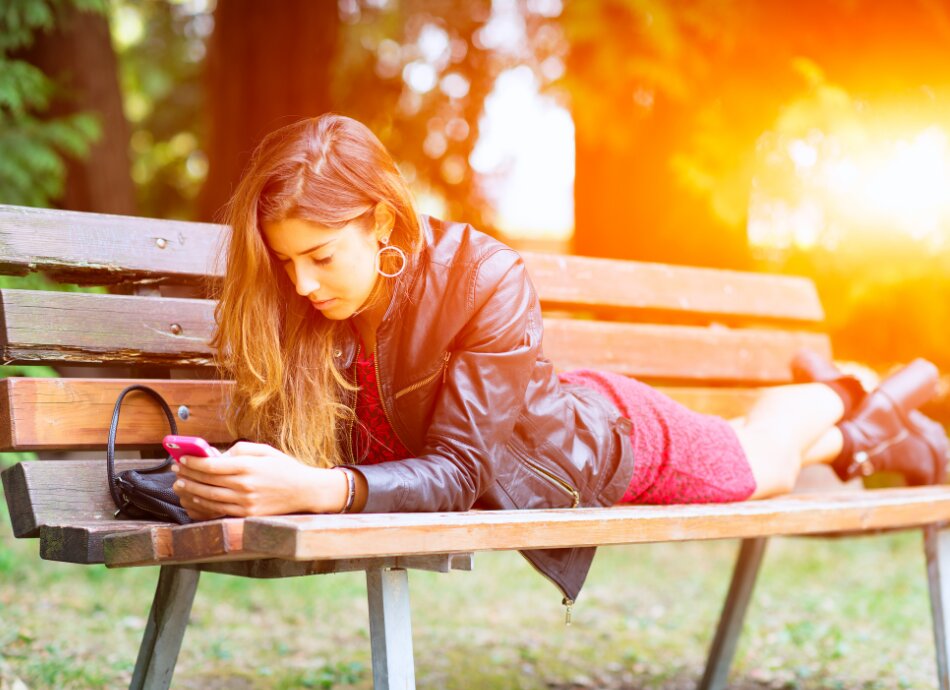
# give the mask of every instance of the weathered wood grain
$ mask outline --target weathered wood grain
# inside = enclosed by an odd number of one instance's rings
[[[814,283],[804,278],[652,263],[522,252],[522,256],[542,302],[579,306],[601,306],[718,315],[738,315],[807,321],[822,321],[825,316]]]
[[[472,511],[461,513],[436,513],[291,516],[246,519],[243,548],[274,557],[304,560],[416,554],[442,552],[579,546],[805,534],[844,530],[868,530],[884,527],[912,527],[950,520],[950,487],[919,487],[856,492],[796,495],[730,504],[652,506],[625,506],[568,510],[500,511]]]
[[[0,293],[3,327],[3,363],[35,364],[60,362],[92,364],[150,364],[182,367],[211,365],[211,351],[207,343],[213,322],[213,302],[208,300],[3,289]]]
[[[40,556],[46,560],[85,564],[104,563],[103,540],[108,535],[144,529],[161,524],[138,520],[104,520],[96,522],[74,522],[64,525],[42,525],[39,530]]]
[[[213,332],[213,303],[207,300],[49,292],[0,289],[0,306],[3,312],[3,356],[8,363],[52,363],[59,362],[159,364],[169,366],[211,366],[211,350],[207,343]],[[593,367],[644,378],[767,383],[789,382],[788,364],[795,351],[805,346],[827,355],[831,349],[827,335],[807,332],[763,329],[613,323],[546,317],[543,349],[559,369]]]
[[[73,450],[104,449],[115,400],[123,388],[135,383],[147,385],[157,390],[168,402],[176,418],[180,434],[201,436],[213,444],[227,445],[234,441],[224,422],[227,402],[233,388],[233,381],[130,379],[90,379],[12,377],[0,381],[0,451],[10,451],[68,449]],[[117,435],[117,449],[132,449],[153,446],[168,432],[167,420],[152,399],[144,394],[132,392],[124,400]],[[660,391],[694,410],[728,418],[745,414],[758,396],[757,388],[722,388],[657,386]],[[183,404],[188,412],[181,411]]]
[[[227,241],[230,231],[226,226],[200,223],[0,205],[0,273],[21,275],[40,270],[60,281],[82,284],[105,284],[142,281],[159,282],[166,280],[198,283],[214,273],[212,263],[218,245]]]
[[[195,564],[203,571],[262,579],[269,579],[360,571],[375,567],[412,569],[446,573],[452,570],[471,571],[474,563],[473,553],[360,559],[349,559],[306,561],[296,561],[280,559],[267,559],[228,561],[218,561]],[[108,564],[112,568],[118,564]]]
[[[156,390],[169,404],[181,434],[201,436],[213,444],[226,444],[235,438],[227,430],[224,419],[228,397],[234,382],[193,380],[44,378],[13,377],[0,380],[0,451],[62,449],[105,449],[116,398],[122,390],[131,384],[144,384]],[[168,431],[168,420],[153,398],[142,392],[130,392],[123,401],[116,438],[117,449],[132,449],[155,445]]]
[[[230,228],[220,225],[0,205],[0,273],[19,274],[40,270],[60,281],[84,284],[108,284],[121,282],[174,283],[205,283],[223,276],[223,266],[215,265],[216,256],[229,239]],[[812,282],[802,278],[660,264],[521,252],[542,302],[579,307],[597,306],[717,315],[733,315],[806,321],[822,321],[823,312]]]
[[[622,324],[566,319],[545,319],[544,352],[559,369],[590,368],[606,370],[647,379],[673,379],[687,381],[717,381],[767,383],[787,383],[791,381],[789,364],[795,352],[803,347],[830,357],[830,341],[826,335],[805,332],[643,324]]]
[[[2,481],[13,530],[16,537],[38,537],[41,525],[64,525],[76,522],[113,521],[116,508],[108,490],[106,464],[104,460],[50,460],[21,462],[3,471]],[[117,473],[128,469],[152,466],[161,462],[155,459],[116,460]]]

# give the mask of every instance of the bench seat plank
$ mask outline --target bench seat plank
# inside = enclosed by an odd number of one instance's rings
[[[268,579],[348,572],[364,571],[370,568],[397,568],[421,570],[444,573],[454,570],[471,571],[474,566],[474,554],[470,553],[357,559],[348,559],[305,561],[298,561],[266,558],[253,560],[221,561],[196,564],[200,569],[205,571],[251,578]]]
[[[249,518],[244,528],[244,548],[258,553],[293,559],[344,558],[385,555],[405,555],[439,552],[559,547],[823,533],[828,531],[920,526],[950,520],[950,487],[920,487],[866,491],[792,495],[740,503],[655,506],[625,506],[571,510],[479,511],[439,513],[326,515]]]
[[[243,550],[242,541],[246,519],[227,518],[185,525],[174,525],[166,523],[138,523],[145,526],[137,529],[113,530],[104,541],[104,561],[108,567],[126,567],[200,562],[209,565],[208,570],[249,577],[272,578],[361,570],[371,567],[407,567],[443,572],[451,570],[472,570],[473,553],[430,554],[352,559],[326,559],[306,561],[269,558]]]
[[[163,536],[150,539],[145,531],[109,535],[104,541],[106,565],[119,566],[196,562],[254,557],[299,560],[333,560],[499,550],[771,536],[821,534],[842,530],[868,530],[915,527],[950,520],[950,487],[922,487],[787,495],[770,499],[735,503],[656,506],[624,506],[570,510],[552,510],[332,515],[299,515],[220,520],[183,526],[168,525],[150,530]],[[228,533],[229,542],[216,535]]]
[[[14,534],[18,538],[40,536],[40,526],[106,521],[114,522],[115,505],[108,489],[105,460],[38,460],[18,463],[2,471],[3,488]],[[127,459],[115,461],[117,473],[129,469],[153,466],[162,461],[154,459]]]
[[[75,521],[61,525],[42,525],[39,530],[40,556],[45,560],[85,564],[104,563],[103,544],[104,538],[110,535],[138,531],[162,524],[139,520],[103,520],[88,522]]]

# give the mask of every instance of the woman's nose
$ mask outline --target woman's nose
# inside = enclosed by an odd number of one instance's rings
[[[320,284],[315,275],[309,272],[303,271],[298,273],[295,286],[297,291],[301,296],[308,297],[315,292],[319,290]]]

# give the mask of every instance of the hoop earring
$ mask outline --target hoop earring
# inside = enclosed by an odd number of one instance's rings
[[[375,256],[375,267],[378,274],[387,278],[393,278],[402,274],[408,263],[407,255],[399,247],[388,244],[389,240],[387,237],[382,240],[384,246],[379,249]],[[387,250],[396,251],[402,260],[402,264],[398,271],[390,274],[383,271],[381,267],[381,259],[382,253]]]

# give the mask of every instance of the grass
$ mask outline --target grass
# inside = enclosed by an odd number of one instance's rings
[[[595,688],[678,690],[696,686],[736,552],[736,542],[716,541],[601,548],[575,610],[573,626],[564,627],[560,594],[516,553],[477,553],[475,572],[445,574],[414,572],[410,575],[417,681],[419,688],[510,688],[568,690]],[[862,690],[937,687],[920,534],[910,533],[842,540],[776,539],[771,542],[734,663],[732,689],[784,688]],[[260,582],[203,573],[174,679],[175,689],[370,688],[372,684],[364,578],[358,573]],[[5,509],[0,518],[0,688],[120,688],[128,685],[157,577],[157,568],[115,569],[40,561],[36,540],[13,540]]]

